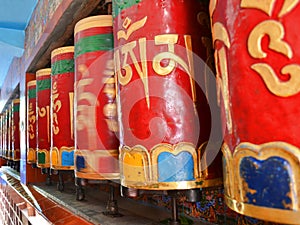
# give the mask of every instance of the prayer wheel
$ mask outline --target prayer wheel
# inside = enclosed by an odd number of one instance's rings
[[[7,133],[7,149],[6,156],[8,160],[12,160],[12,122],[13,114],[12,103],[11,103],[8,108],[8,113],[7,130],[8,128]]]
[[[51,58],[51,110],[51,149],[50,153],[51,157],[51,168],[61,170],[74,170],[74,112],[73,108],[74,96],[74,46],[68,46],[59,48],[52,51]]]
[[[36,102],[37,106],[36,110],[37,138],[36,148],[37,150],[37,167],[42,168],[50,168],[50,102],[51,80],[51,68],[44,68],[46,69],[41,69],[36,72]]]
[[[27,83],[27,93],[26,97],[27,105],[27,152],[27,163],[31,164],[35,164],[37,159],[36,144],[37,133],[36,126],[36,80],[32,80]]]
[[[2,159],[3,155],[3,113],[0,113],[0,156]]]
[[[108,179],[119,179],[118,152],[119,143],[116,134],[118,128],[117,123],[117,114],[115,100],[115,89],[113,55],[112,51],[113,47],[112,20],[112,15],[102,15],[100,16],[94,16],[83,19],[76,24],[74,33],[75,53],[75,96],[74,100],[75,112],[75,174],[77,178],[105,180]]]
[[[6,115],[7,111],[5,110],[4,109],[2,116],[2,158],[6,159],[4,158],[6,158],[7,142],[7,132],[6,119]]]
[[[115,71],[118,82],[118,105],[120,129],[120,169],[122,185],[131,188],[155,190],[165,190],[188,189],[213,186],[222,184],[222,165],[220,157],[217,157],[215,162],[204,169],[201,161],[205,162],[208,154],[204,153],[211,129],[209,106],[205,94],[201,87],[205,81],[205,69],[195,70],[195,62],[211,62],[212,56],[211,36],[208,7],[207,1],[183,1],[139,0],[135,1],[113,0],[115,56]],[[216,149],[217,153],[220,147]]]
[[[4,128],[3,137],[4,143],[3,154],[3,158],[8,160],[9,158],[8,159],[10,147],[9,138],[9,122],[10,112],[10,108],[8,108],[5,110],[4,117]]]
[[[11,125],[12,129],[11,140],[12,160],[15,161],[20,161],[20,130],[19,126],[20,120],[20,116],[19,112],[20,108],[20,99],[14,99],[12,102],[12,120]]]
[[[223,150],[225,198],[227,204],[231,209],[248,216],[284,224],[294,224],[300,221],[300,172],[300,140],[298,136],[300,129],[297,121],[300,117],[299,101],[300,97],[300,53],[297,46],[300,45],[300,39],[295,24],[300,14],[300,5],[298,1],[259,1],[247,0],[233,1],[225,0],[219,1],[215,0],[210,2],[210,6],[215,54],[219,100],[222,111],[223,124],[226,129],[224,139]]]

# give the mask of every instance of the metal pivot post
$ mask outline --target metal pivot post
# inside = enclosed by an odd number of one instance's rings
[[[57,190],[61,191],[60,192],[64,191],[64,185],[63,172],[62,171],[58,171],[58,178],[59,178],[57,186]]]
[[[82,179],[77,177],[75,177],[76,194],[76,200],[79,201],[83,201],[85,198],[85,193],[84,189],[82,185]]]
[[[181,225],[178,215],[177,200],[177,195],[176,193],[172,193],[171,195],[172,213],[172,217],[170,221],[169,220],[169,225]]]
[[[42,174],[46,174],[47,175],[46,180],[46,185],[48,186],[52,185],[51,174],[50,168],[42,168],[41,171],[42,169]]]
[[[102,213],[105,214],[103,215],[114,217],[120,217],[123,215],[118,212],[118,207],[117,200],[115,198],[115,188],[114,184],[110,181],[109,182],[109,198],[107,202],[106,209],[106,211]]]

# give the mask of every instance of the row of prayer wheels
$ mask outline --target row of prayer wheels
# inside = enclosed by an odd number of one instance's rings
[[[84,179],[109,180],[120,180],[123,187],[148,190],[187,190],[222,185],[222,163],[224,172],[225,201],[230,208],[240,213],[261,219],[292,224],[300,220],[299,211],[300,182],[299,176],[300,160],[299,125],[300,111],[297,100],[299,96],[300,53],[296,51],[300,39],[293,21],[297,20],[300,9],[298,1],[228,1],[211,0],[208,7],[208,1],[201,0],[183,1],[141,0],[131,1],[113,0],[113,15],[104,15],[85,18],[77,23],[74,32],[74,47],[69,46],[56,49],[51,54],[51,68],[37,71],[36,80],[28,83],[27,101],[28,125],[27,161],[42,168],[49,167],[58,170],[74,170],[76,177]],[[2,157],[14,157],[13,148],[7,141],[12,112],[8,110],[0,116]],[[218,153],[222,144],[223,164]]]
[[[219,161],[203,169],[202,161],[206,162],[204,150],[210,136],[209,107],[205,96],[194,78],[194,61],[201,59],[208,62],[212,52],[206,43],[210,38],[211,33],[208,24],[200,18],[209,20],[205,5],[200,2],[196,4],[185,3],[177,6],[179,13],[190,23],[184,22],[178,28],[172,18],[164,22],[174,26],[168,35],[164,27],[158,28],[150,32],[145,32],[156,25],[156,21],[152,21],[146,16],[139,18],[131,11],[115,9],[114,18],[110,15],[91,16],[76,23],[74,31],[74,46],[59,47],[51,52],[51,67],[36,71],[36,80],[28,82],[27,90],[28,134],[27,163],[35,163],[40,168],[49,168],[57,170],[74,170],[76,178],[99,180],[121,180],[122,185],[129,188],[152,190],[167,190],[190,189],[222,185],[222,174],[220,157],[215,158]],[[171,56],[170,60],[164,58]],[[193,13],[188,13],[193,8]]]
[[[19,162],[20,160],[20,141],[19,122],[20,118],[19,114],[20,104],[20,100],[18,99],[13,99],[11,103],[4,112],[0,114],[0,156],[1,158],[15,162]]]

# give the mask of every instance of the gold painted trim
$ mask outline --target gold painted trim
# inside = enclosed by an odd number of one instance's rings
[[[16,158],[15,156],[17,152],[20,152],[20,149],[14,149],[13,152],[13,158],[12,156],[13,161],[20,161],[20,158]]]
[[[20,103],[20,99],[14,99],[12,102],[15,104]]]
[[[85,18],[76,23],[74,31],[74,35],[75,35],[79,32],[90,28],[97,27],[105,27],[112,26],[113,24],[113,19],[111,15],[100,15],[98,16],[93,16]]]
[[[222,150],[223,156],[225,159],[226,164],[224,169],[224,164],[223,162],[224,185],[225,189],[224,187],[225,194],[229,195],[230,196],[235,196],[234,193],[234,180],[233,165],[232,167],[233,162],[232,158],[232,154],[229,147],[225,142],[222,147]]]
[[[50,164],[49,163],[47,164],[41,164],[37,163],[37,167],[42,169],[45,168],[50,168]]]
[[[45,69],[41,69],[37,71],[36,72],[36,77],[42,77],[40,76],[50,75],[51,73],[51,68],[43,68]]]
[[[120,149],[120,170],[122,174],[123,168],[123,161],[125,153],[132,153],[132,151],[142,154],[146,153],[149,158],[149,164],[144,163],[143,171],[148,171],[149,175],[145,175],[145,182],[137,181],[133,181],[128,179],[123,175],[121,175],[121,181],[122,185],[127,187],[140,189],[151,190],[162,190],[183,189],[202,188],[214,186],[222,186],[223,182],[222,177],[214,179],[205,179],[205,177],[201,177],[199,173],[198,157],[197,153],[201,150],[197,149],[197,151],[192,143],[182,142],[176,145],[173,145],[165,143],[158,144],[151,149],[150,154],[144,146],[138,145],[132,148],[125,146]],[[166,182],[158,182],[158,176],[157,159],[160,153],[164,152],[168,152],[174,155],[181,153],[181,152],[186,151],[192,155],[194,164],[194,179],[196,180],[190,181]],[[146,177],[150,177],[149,181]]]
[[[29,164],[36,163],[36,149],[32,148],[29,148],[27,152],[26,151],[27,160],[28,165]],[[28,157],[31,152],[33,152],[32,156],[34,157],[30,159],[28,159]]]
[[[218,179],[202,180],[198,179],[193,181],[189,181],[169,182],[155,182],[145,185],[132,181],[127,181],[123,179],[121,179],[121,184],[126,187],[138,189],[149,190],[183,190],[197,188],[205,188],[214,186],[215,187],[222,186],[223,182],[222,178],[216,178]]]
[[[250,204],[244,203],[239,202],[225,195],[225,203],[233,210],[241,214],[260,219],[274,222],[278,223],[291,224],[299,224],[300,219],[300,215],[299,211],[288,210],[284,210],[280,209],[263,207],[259,206],[255,206]]]
[[[127,154],[131,155],[135,153],[138,154],[140,154],[143,158],[143,163],[144,167],[143,169],[145,173],[144,175],[145,181],[146,182],[150,182],[152,179],[152,173],[150,168],[149,167],[151,163],[151,159],[150,155],[148,151],[144,146],[140,145],[137,145],[132,148],[131,148],[127,146],[123,146],[120,150],[120,156],[119,154],[120,161],[119,166],[120,164],[120,171],[123,171],[124,159],[124,158],[126,155]],[[129,166],[133,166],[135,165],[131,165]]]
[[[51,169],[60,170],[74,170],[75,167],[73,166],[62,166],[58,165],[56,166],[55,164],[55,166],[50,163],[50,165]]]
[[[36,80],[31,80],[33,81],[29,81],[27,84],[27,87],[35,86],[36,84]]]
[[[210,0],[209,7],[209,11],[211,16],[212,16],[216,8],[217,4],[217,0]]]
[[[51,58],[55,57],[57,55],[65,53],[74,53],[74,46],[64,46],[66,47],[62,47],[54,49],[51,53]]]
[[[89,173],[79,172],[75,170],[75,176],[79,178],[87,179],[98,180],[117,180],[115,179],[119,180],[120,178],[120,173],[100,173],[105,175],[103,176],[102,176],[98,173]]]

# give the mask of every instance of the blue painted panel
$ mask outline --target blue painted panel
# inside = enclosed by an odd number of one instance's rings
[[[76,156],[76,170],[78,171],[82,171],[80,170],[85,168],[85,161],[83,156]]]
[[[252,157],[247,157],[241,160],[240,167],[240,172],[241,176],[248,186],[248,190],[244,190],[247,194],[248,202],[254,205],[274,208],[285,209],[290,209],[288,205],[292,203],[290,196],[291,191],[289,186],[291,181],[289,171],[291,171],[290,165],[286,160],[279,157],[272,157],[265,160],[258,160]]]
[[[172,154],[167,152],[164,152],[158,155],[158,181],[161,182],[168,182],[187,181],[191,181],[195,179],[194,176],[194,164],[192,155],[188,152],[182,152],[177,155],[176,156]]]
[[[74,164],[74,151],[70,152],[62,152],[62,166],[73,166]]]

